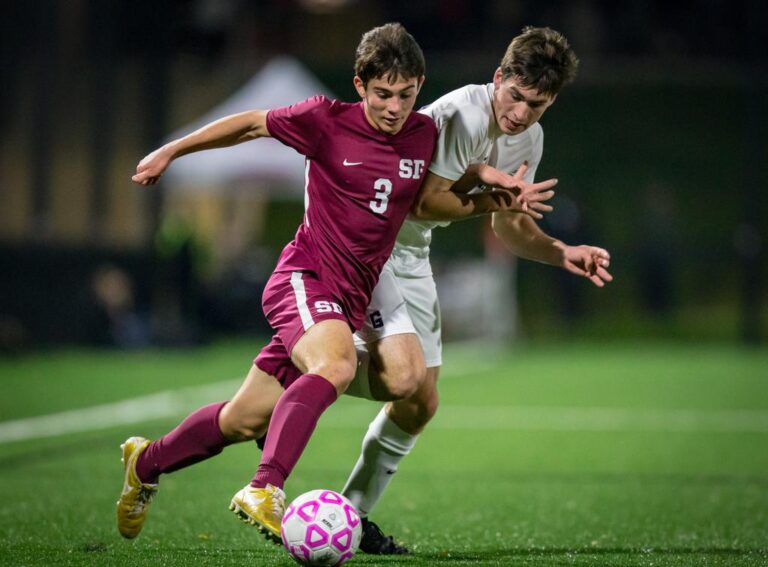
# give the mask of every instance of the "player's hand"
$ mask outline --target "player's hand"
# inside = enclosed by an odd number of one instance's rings
[[[558,182],[555,178],[539,182],[533,183],[529,183],[525,181],[524,176],[528,169],[528,163],[524,162],[512,176],[511,176],[515,187],[511,189],[516,192],[517,197],[523,211],[527,213],[535,219],[542,219],[542,213],[553,211],[553,206],[544,203],[553,197],[555,193],[552,189]]]
[[[613,276],[606,270],[610,265],[610,255],[607,250],[597,247],[585,245],[579,246],[566,246],[564,250],[563,261],[563,267],[570,272],[588,279],[595,285],[602,288],[608,282],[612,282]]]
[[[558,179],[551,179],[535,183],[528,183],[523,179],[529,165],[525,161],[514,174],[510,175],[485,164],[478,167],[477,173],[480,181],[486,185],[494,187],[499,190],[507,190],[513,194],[518,205],[506,207],[502,210],[512,210],[525,213],[537,220],[543,218],[542,213],[549,212],[554,208],[544,202],[551,199],[555,193],[552,189],[557,183]]]
[[[146,186],[156,184],[169,165],[172,159],[168,151],[163,146],[149,154],[140,161],[136,169],[136,174],[131,177],[133,182]]]

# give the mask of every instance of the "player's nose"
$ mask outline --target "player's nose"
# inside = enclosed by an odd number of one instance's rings
[[[396,97],[391,97],[388,102],[387,109],[390,113],[396,115],[400,113],[402,108],[402,102]]]

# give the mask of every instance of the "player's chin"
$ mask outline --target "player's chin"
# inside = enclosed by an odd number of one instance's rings
[[[399,119],[381,119],[379,126],[382,131],[388,134],[395,134],[401,130],[403,124],[403,120]]]

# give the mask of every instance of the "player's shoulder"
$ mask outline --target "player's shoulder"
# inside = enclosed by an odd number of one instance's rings
[[[487,85],[470,84],[450,92],[444,95],[426,107],[422,111],[433,119],[441,129],[450,122],[452,128],[460,131],[465,134],[470,134],[474,133],[481,134],[487,133],[492,108]]]
[[[323,95],[316,95],[294,103],[287,106],[275,108],[269,112],[274,116],[291,116],[295,117],[306,116],[311,116],[316,117],[328,114],[336,101],[329,99]]]
[[[447,93],[422,109],[421,112],[431,115],[432,117],[459,114],[471,116],[487,116],[491,109],[491,103],[487,88],[487,85],[482,85],[470,84]]]

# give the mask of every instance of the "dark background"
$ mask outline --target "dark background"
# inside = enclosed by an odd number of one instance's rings
[[[148,344],[195,344],[219,333],[268,332],[259,309],[260,289],[281,247],[291,238],[303,209],[299,200],[265,199],[260,205],[260,231],[242,233],[250,253],[222,261],[221,246],[200,225],[169,200],[162,186],[152,192],[129,183],[136,162],[171,133],[225,99],[275,54],[290,54],[301,60],[340,99],[355,100],[351,79],[355,47],[364,31],[388,21],[401,21],[426,51],[428,78],[419,100],[422,105],[463,84],[488,82],[510,39],[526,25],[547,25],[566,33],[583,64],[576,83],[566,88],[542,120],[546,135],[544,159],[537,176],[560,178],[554,211],[543,228],[568,242],[600,244],[612,251],[615,282],[602,291],[552,268],[520,262],[517,292],[524,336],[534,340],[568,336],[742,341],[765,346],[768,125],[768,20],[764,1],[653,2],[415,1],[350,1],[138,0],[130,2],[89,0],[4,2],[0,26],[2,47],[0,198],[0,348],[7,353],[60,342],[144,346]],[[433,251],[438,276],[456,260],[483,256],[483,220],[471,220],[436,232]]]

